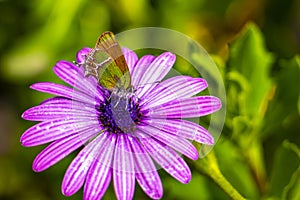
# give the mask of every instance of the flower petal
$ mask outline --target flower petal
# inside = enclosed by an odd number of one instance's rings
[[[55,96],[57,97],[52,97],[45,100],[40,103],[40,105],[45,104],[72,104],[73,102],[73,100],[63,97],[59,97]]]
[[[139,59],[136,64],[132,71],[131,75],[131,79],[132,85],[136,87],[136,90],[139,86],[140,88],[140,82],[141,78],[149,66],[155,58],[154,56],[150,55],[146,55]]]
[[[55,120],[49,121],[45,121],[37,124],[31,127],[24,132],[20,139],[23,146],[34,146],[51,142],[58,139],[63,138],[76,133],[80,133],[83,131],[88,130],[92,128],[99,127],[98,121],[93,120],[85,121],[87,120],[81,121],[70,119],[57,119]]]
[[[169,52],[164,52],[166,53],[163,53],[154,60],[148,67],[144,73],[143,73],[139,83],[140,86],[143,86],[142,90],[138,90],[138,97],[141,98],[152,90],[156,85],[155,83],[161,81],[169,71],[172,67],[175,61],[176,57],[175,55]]]
[[[87,47],[85,47],[83,48],[77,52],[76,57],[76,62],[80,64],[84,62],[86,58],[85,56],[89,53],[91,49]]]
[[[161,82],[156,85],[151,92],[144,96],[144,99],[142,99],[141,104],[146,104],[150,102],[155,98],[159,98],[160,100],[160,96],[164,96],[164,98],[168,98],[170,97],[168,96],[173,93],[169,91],[171,90],[168,88],[173,86],[172,85],[176,84],[180,85],[187,81],[185,80],[192,78],[188,76],[175,76]],[[166,92],[168,95],[165,95]]]
[[[82,92],[90,96],[94,97],[96,96],[102,100],[103,100],[102,93],[101,94],[97,88],[97,81],[93,76],[87,77],[85,77],[83,73],[78,67],[73,64],[66,61],[59,61],[54,67],[53,69],[56,75],[65,82],[74,87],[79,89]]]
[[[97,112],[94,107],[95,106],[89,106],[85,104],[77,102],[66,104],[67,103],[56,104],[50,104],[48,103],[33,107],[27,110],[22,114],[22,118],[28,120],[35,121],[54,120],[60,118],[67,118],[85,119],[96,120],[97,122]]]
[[[175,100],[156,106],[149,105],[144,107],[143,109],[144,114],[152,118],[187,118],[198,117],[208,115],[220,109],[221,107],[221,102],[217,97],[211,96],[199,96],[195,97],[191,97],[191,98]]]
[[[79,152],[79,153],[69,166],[65,174],[62,184],[62,193],[66,196],[70,196],[77,192],[83,185],[88,171],[92,163],[98,155],[99,150],[103,145],[106,140],[106,133],[102,133],[104,134],[101,134],[97,137],[95,139]]]
[[[160,130],[164,131],[182,138],[185,138],[190,140],[194,140],[199,143],[213,145],[214,143],[214,139],[210,133],[204,128],[198,124],[186,120],[178,119],[151,119],[151,121],[145,122],[148,124]]]
[[[208,84],[207,83],[204,79],[200,78],[194,78],[187,76],[177,76],[170,78],[160,83],[153,89],[149,95],[145,96],[145,100],[140,103],[142,105],[151,103],[152,105],[151,106],[159,105],[173,100],[175,99],[179,99],[191,97],[197,94],[206,88],[207,88]]]
[[[148,196],[153,199],[159,199],[161,198],[163,194],[163,190],[161,181],[154,164],[153,161],[146,151],[142,146],[138,140],[134,138],[133,137],[130,141],[132,149],[134,153],[135,171],[135,175],[138,182],[141,187]]]
[[[114,189],[118,200],[119,199],[132,199],[133,197],[135,185],[134,164],[133,155],[130,147],[130,143],[128,137],[130,136],[122,134],[119,134],[117,139],[115,151],[114,156],[113,171]]]
[[[40,83],[36,83],[32,85],[31,86],[30,88],[38,91],[56,95],[79,101],[88,103],[94,105],[96,105],[100,102],[93,97],[87,95],[81,92],[65,86],[59,84],[48,82],[42,82]]]
[[[95,135],[100,132],[100,129],[94,128],[89,130],[88,130],[79,134],[74,134],[70,136],[60,139],[54,142],[49,145],[41,152],[37,155],[33,163],[33,170],[37,172],[40,172],[50,167],[58,162],[78,148],[86,143],[89,139]]]
[[[151,126],[139,126],[138,129],[147,134],[153,137],[159,141],[167,145],[175,150],[180,153],[193,160],[197,160],[199,155],[197,150],[190,142],[183,138],[181,138],[175,135],[169,134],[168,132],[164,132],[163,130],[158,129]]]
[[[84,76],[83,73],[79,70],[80,68],[74,65],[74,64],[67,61],[62,61],[64,60],[57,62],[53,69],[56,75],[60,78],[65,82],[72,86],[74,86],[76,81],[76,79],[85,77]]]
[[[136,53],[131,50],[127,48],[124,48],[123,46],[122,51],[124,56],[130,72],[132,72],[135,65],[138,60],[138,58],[136,54]]]
[[[169,52],[164,52],[166,53],[163,53],[154,60],[153,61],[148,67],[146,71],[143,75],[141,79],[140,84],[152,83],[162,80],[169,71],[173,65],[175,61],[176,57],[175,55]]]
[[[187,183],[190,181],[191,177],[191,172],[188,166],[182,158],[173,150],[169,147],[156,140],[151,137],[147,136],[143,133],[139,131],[136,132],[141,142],[145,148],[154,160],[167,172],[172,176],[179,181],[183,183]]]
[[[111,168],[116,139],[116,134],[112,134],[108,136],[107,141],[103,142],[103,146],[99,151],[98,155],[95,159],[88,172],[85,183],[84,190],[84,199],[89,200],[96,200],[101,199],[108,187],[111,180],[112,172]]]

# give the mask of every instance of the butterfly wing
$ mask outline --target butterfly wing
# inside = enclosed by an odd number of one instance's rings
[[[87,58],[88,61],[86,66],[88,75],[94,75],[102,86],[110,90],[116,87],[126,89],[131,86],[131,80],[129,70],[125,58],[123,54],[120,46],[116,40],[114,34],[111,32],[105,32],[100,35],[94,49],[93,48]]]

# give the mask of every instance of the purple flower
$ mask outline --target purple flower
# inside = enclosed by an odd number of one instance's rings
[[[33,146],[50,143],[43,151],[38,154],[33,163],[33,170],[37,172],[43,171],[56,163],[77,149],[83,146],[83,148],[71,163],[65,174],[62,185],[62,193],[67,196],[74,195],[83,185],[84,189],[84,199],[100,199],[104,194],[112,178],[117,199],[132,199],[134,194],[135,180],[149,197],[156,199],[162,198],[163,190],[160,178],[157,172],[158,165],[180,182],[187,183],[191,180],[191,171],[181,156],[181,154],[193,160],[198,159],[198,151],[192,144],[190,140],[205,144],[213,144],[214,140],[208,131],[199,125],[183,119],[204,116],[212,113],[220,109],[221,103],[218,98],[211,96],[194,96],[208,87],[206,81],[201,78],[194,78],[187,76],[176,76],[166,80],[162,80],[172,67],[175,61],[175,55],[168,51],[156,57],[149,55],[144,56],[138,60],[137,55],[131,50],[124,48],[123,52],[130,71],[132,85],[135,89],[133,95],[116,98],[118,103],[112,104],[111,92],[99,85],[94,76],[85,77],[83,68],[66,61],[59,61],[54,67],[54,71],[57,76],[72,87],[48,82],[32,84],[31,89],[55,95],[57,97],[50,98],[40,104],[25,111],[22,116],[25,120],[39,121],[39,123],[31,127],[23,133],[21,140],[22,146]],[[85,48],[77,53],[77,62],[82,63],[90,50],[89,48]]]

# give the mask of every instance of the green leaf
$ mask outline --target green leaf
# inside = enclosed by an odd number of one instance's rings
[[[237,39],[230,47],[229,70],[229,77],[226,77],[231,81],[238,81],[238,83],[242,83],[242,93],[238,93],[237,96],[241,101],[239,101],[240,105],[240,109],[241,114],[247,115],[251,118],[257,118],[258,116],[262,117],[264,109],[266,96],[271,86],[271,80],[269,76],[270,68],[274,60],[273,55],[266,50],[262,34],[256,25],[250,23],[246,25],[246,26],[239,37]],[[229,90],[235,89],[229,87],[228,89],[230,93],[233,93]]]
[[[272,196],[281,197],[286,197],[296,195],[300,195],[296,193],[298,185],[297,184],[299,177],[299,154],[299,149],[296,145],[286,141],[284,141],[281,146],[277,149],[271,173],[270,188],[270,192]],[[297,154],[293,153],[297,151],[294,150],[297,149],[298,153]],[[289,199],[296,199],[294,198],[286,198]]]
[[[288,149],[289,149],[295,152],[298,156],[298,167],[292,175],[290,181],[286,187],[285,187],[283,192],[282,199],[300,199],[300,160],[300,151],[299,147],[295,144],[291,143],[287,141],[284,141],[283,145]]]
[[[268,110],[266,114],[266,119],[265,121],[268,126],[266,126],[264,133],[265,136],[269,135],[280,134],[284,131],[286,132],[286,128],[289,127],[298,126],[299,110],[300,100],[299,102],[300,92],[300,66],[299,57],[294,57],[294,58],[287,60],[282,59],[278,61],[278,65],[279,71],[275,75],[275,89],[274,96],[269,104]],[[282,122],[284,123],[277,123]],[[284,136],[287,137],[287,135]]]
[[[164,193],[165,198],[166,196],[171,199],[212,199],[209,186],[206,181],[205,177],[202,176],[196,173],[193,173],[191,181],[187,184],[183,184],[174,180],[172,177],[166,177],[163,181]]]
[[[298,95],[299,93],[298,98],[298,112],[300,115],[300,87],[298,87]],[[298,56],[297,55],[296,60],[298,67],[298,74],[300,74],[300,57]],[[299,79],[299,76],[298,77]]]

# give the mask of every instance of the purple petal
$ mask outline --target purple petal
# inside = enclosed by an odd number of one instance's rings
[[[127,64],[130,72],[132,72],[135,65],[138,60],[138,58],[136,54],[136,53],[131,50],[127,48],[124,48],[123,46],[122,51],[123,53]]]
[[[141,80],[140,78],[139,86],[143,86],[143,90],[138,90],[138,97],[141,98],[152,90],[156,85],[155,83],[161,81],[169,71],[172,67],[175,61],[176,57],[175,55],[169,52],[164,52],[166,53],[163,53],[159,56],[153,61],[142,75]]]
[[[74,64],[67,61],[65,61],[61,60],[63,61],[58,61],[54,67],[53,68],[55,74],[65,82],[72,86],[74,86],[76,81],[79,77],[82,78],[84,77],[83,71],[79,70],[80,68],[74,65]]]
[[[153,161],[146,151],[142,146],[138,140],[134,138],[133,137],[131,141],[130,139],[131,146],[134,153],[135,169],[136,172],[135,175],[138,182],[141,187],[148,196],[153,199],[159,199],[161,198],[163,194],[163,190],[161,181],[154,164]]]
[[[93,105],[97,105],[98,103],[98,101],[93,97],[87,95],[81,92],[65,86],[59,84],[47,82],[42,82],[40,83],[36,83],[32,85],[31,86],[30,88],[38,91],[56,95],[79,101],[88,103]]]
[[[108,187],[111,180],[112,172],[111,168],[112,164],[112,160],[115,146],[116,139],[116,135],[115,134],[111,134],[105,142],[103,142],[103,147],[99,150],[99,154],[98,155],[95,159],[88,172],[84,188],[84,199],[89,200],[96,200],[101,199]]]
[[[80,134],[76,134],[63,138],[52,143],[46,147],[43,151],[38,154],[33,163],[33,170],[37,172],[40,172],[50,167],[58,162],[78,148],[86,143],[89,139],[95,135],[100,132],[100,129],[94,128],[89,130],[85,132]]]
[[[144,112],[144,114],[152,118],[190,118],[203,116],[208,115],[220,109],[221,107],[221,102],[217,97],[211,96],[196,96],[198,97],[193,97],[185,99],[174,100],[170,102],[168,102],[158,106],[153,106],[149,103],[148,107],[143,108]]]
[[[212,145],[214,144],[214,139],[210,133],[204,128],[198,124],[186,120],[176,119],[152,119],[151,122],[147,122],[147,123],[156,128],[160,130],[164,131],[182,138],[185,138],[190,140],[194,140],[199,143],[207,144]]]
[[[80,119],[84,119],[97,120],[97,112],[94,107],[84,104],[77,102],[70,103],[68,104],[64,103],[56,104],[52,104],[48,103],[33,107],[27,110],[22,114],[22,118],[28,120],[35,121],[54,120],[60,118],[67,118],[65,117]]]
[[[128,137],[130,136],[122,134],[119,134],[118,137],[117,141],[114,155],[113,172],[114,189],[117,197],[117,199],[132,199],[133,197],[135,185],[134,164],[133,155],[130,148],[130,143]]]
[[[82,132],[90,129],[99,127],[99,124],[97,120],[92,120],[80,121],[72,119],[66,119],[68,118],[64,119],[59,119],[51,121],[45,121],[37,124],[31,127],[25,131],[21,137],[21,142],[23,146],[34,146],[51,142],[68,136],[73,134]]]
[[[41,102],[40,105],[45,104],[72,104],[73,102],[72,100],[64,97],[52,97],[50,98],[49,98]]]
[[[140,82],[140,84],[152,83],[162,80],[169,71],[173,65],[175,61],[176,57],[175,55],[169,52],[164,52],[166,53],[163,53],[154,60],[147,69],[142,78]]]
[[[136,87],[140,87],[140,82],[141,78],[143,75],[155,58],[155,57],[151,55],[148,55],[144,56],[138,60],[131,74],[131,77],[132,85]]]
[[[193,160],[197,160],[199,155],[197,149],[187,140],[183,138],[181,138],[175,135],[170,134],[167,132],[163,132],[165,131],[149,126],[140,126],[137,128],[143,132],[144,132],[153,137],[159,141],[167,145],[175,150],[180,153]]]
[[[177,76],[166,80],[157,85],[151,92],[150,94],[145,97],[144,102],[141,102],[141,104],[147,103],[146,104],[152,103],[151,107],[152,106],[158,105],[177,99],[187,98],[197,94],[203,90],[208,86],[206,81],[204,79],[200,78],[194,78],[186,76]]]
[[[74,87],[79,89],[82,92],[91,96],[92,94],[93,98],[95,95],[103,100],[102,95],[97,88],[97,80],[92,76],[89,77],[85,77],[83,72],[76,66],[71,63],[64,61],[60,61],[55,65],[53,69],[56,75],[62,79],[65,82]]]
[[[66,196],[70,196],[77,192],[83,185],[88,171],[92,163],[98,155],[99,150],[103,145],[106,140],[106,133],[102,133],[104,134],[101,134],[85,147],[79,153],[69,166],[65,174],[62,184],[62,193]]]
[[[167,96],[171,94],[169,90],[169,87],[172,87],[172,85],[177,84],[182,84],[187,81],[185,80],[192,78],[188,76],[175,76],[164,81],[156,84],[156,85],[151,92],[144,96],[144,99],[142,99],[141,104],[146,104],[153,101],[151,99],[158,98],[162,95],[166,98],[170,98]],[[168,95],[164,95],[166,93],[168,93]],[[139,86],[142,87],[144,86]]]
[[[140,140],[144,147],[155,161],[167,172],[172,176],[179,181],[183,183],[187,183],[189,182],[191,178],[191,174],[190,170],[188,166],[182,158],[173,150],[169,147],[154,139],[152,137],[146,136],[145,136],[142,132],[138,131],[136,132]]]
[[[76,58],[76,62],[79,63],[79,64],[84,62],[85,60],[85,56],[89,53],[91,49],[87,47],[86,47],[84,48],[83,48],[77,52]]]
[[[111,168],[101,164],[101,162],[97,161],[95,161],[91,167],[89,171],[93,171],[92,175],[88,175],[86,179],[86,181],[84,189],[84,200],[95,200],[102,199],[102,198],[106,191],[110,183],[112,175],[112,171]]]

